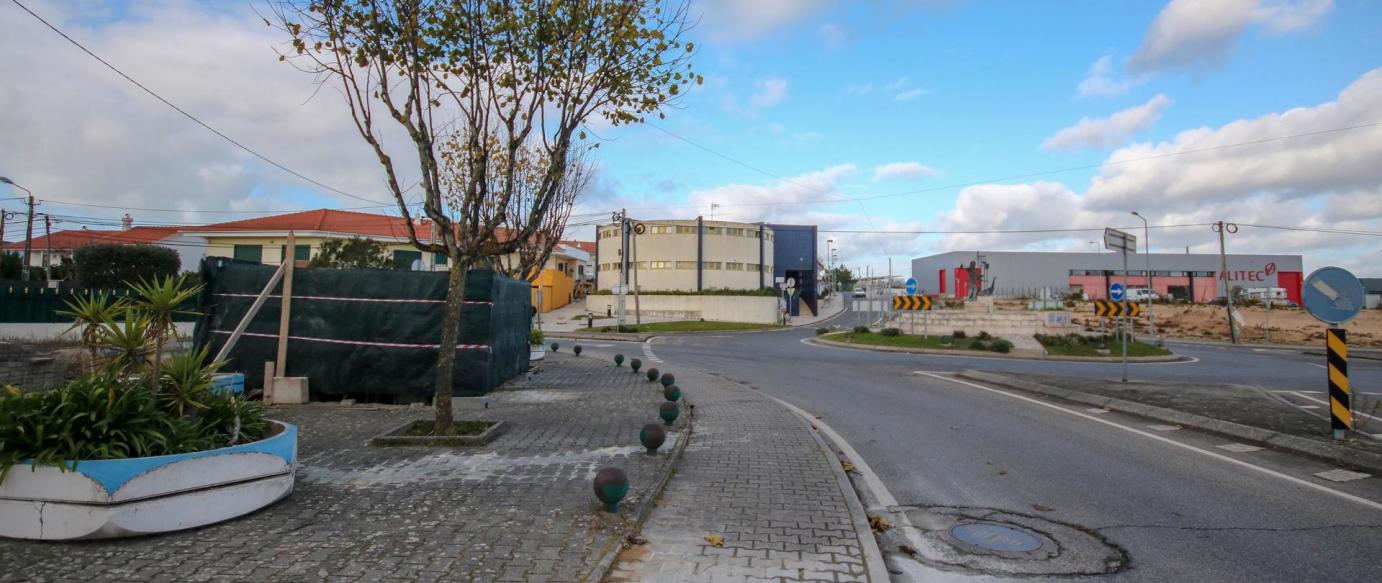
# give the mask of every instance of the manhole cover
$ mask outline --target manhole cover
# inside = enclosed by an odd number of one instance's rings
[[[993,523],[969,523],[955,526],[950,529],[950,534],[960,541],[989,550],[1004,552],[1029,552],[1041,548],[1042,542],[1039,538],[1028,532],[1009,526]]]

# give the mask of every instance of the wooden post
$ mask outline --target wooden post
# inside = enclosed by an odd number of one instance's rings
[[[295,258],[295,237],[294,232],[290,230],[283,255],[283,276],[280,321],[277,350],[275,378],[286,377],[287,351],[291,312],[291,304]]]
[[[225,360],[251,321],[255,317],[274,287],[282,278],[284,274],[284,266],[281,265],[271,277],[269,281],[246,312],[237,326],[216,356],[213,361]]]

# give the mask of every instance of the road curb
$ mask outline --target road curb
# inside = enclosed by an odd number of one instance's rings
[[[807,430],[812,434],[821,450],[829,460],[828,464],[832,469],[850,512],[853,525],[858,534],[865,558],[866,575],[871,583],[888,583],[891,579],[887,569],[886,562],[868,521],[866,510],[852,482],[840,463],[840,458],[815,426],[815,421],[804,412],[780,399],[736,381],[711,374],[723,381],[759,395],[786,409],[807,426]]]
[[[658,500],[675,473],[684,451],[691,440],[694,430],[694,408],[689,406],[684,408],[687,412],[684,435],[668,455],[667,470],[661,477],[641,506],[637,514],[613,540],[607,547],[600,559],[586,577],[581,577],[580,582],[597,583],[608,577],[613,570],[619,554],[623,551],[623,543],[626,538],[638,534],[650,516]],[[682,401],[689,404],[691,400],[684,396]]]
[[[1114,363],[1121,363],[1121,357],[1085,357],[1050,355],[1031,356],[1013,352],[1005,353],[971,350],[936,349],[882,346],[841,342],[815,337],[806,341],[827,346],[884,352],[892,352],[987,358],[1017,359],[1043,361]],[[1167,356],[1128,357],[1128,363],[1161,363],[1186,361],[1186,357],[1174,354]]]
[[[1325,356],[1324,351],[1316,344],[1303,345],[1299,344],[1291,344],[1233,343],[1226,341],[1218,341],[1188,338],[1162,337],[1165,342],[1211,347],[1232,347],[1273,350],[1300,351],[1304,354],[1318,356]],[[1350,358],[1361,358],[1373,360],[1382,360],[1382,349],[1370,348],[1350,347],[1349,354]]]
[[[1192,428],[1261,445],[1269,448],[1303,455],[1352,468],[1382,475],[1382,455],[1283,433],[1167,408],[1048,385],[993,373],[965,369],[956,375],[961,378],[998,385],[1008,388],[1041,395]]]

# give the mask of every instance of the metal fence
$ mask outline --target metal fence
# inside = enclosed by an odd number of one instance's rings
[[[69,287],[49,288],[43,282],[9,283],[0,284],[0,323],[62,323],[71,322],[72,318],[61,315],[57,312],[67,309],[67,304],[76,298],[99,293],[107,293],[118,298],[138,298],[137,294],[129,289],[98,289]],[[187,322],[195,321],[196,315],[192,314],[186,315],[181,314],[174,317],[174,321]],[[183,308],[187,310],[195,310],[196,306],[195,301],[190,301]]]

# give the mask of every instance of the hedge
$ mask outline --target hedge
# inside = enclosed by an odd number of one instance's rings
[[[82,247],[75,251],[74,258],[77,286],[91,288],[116,288],[127,287],[129,283],[177,274],[181,266],[180,259],[176,251],[164,247],[145,245],[95,244]]]

